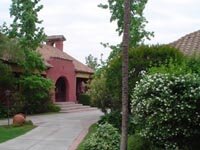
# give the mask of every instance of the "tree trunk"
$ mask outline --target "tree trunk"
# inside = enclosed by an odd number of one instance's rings
[[[123,50],[122,63],[122,130],[121,139],[120,150],[127,150],[128,132],[128,55],[130,32],[130,25],[131,9],[130,11],[131,0],[124,0],[124,29],[122,45]]]

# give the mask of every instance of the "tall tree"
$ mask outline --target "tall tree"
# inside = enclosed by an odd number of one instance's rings
[[[127,133],[128,127],[127,129],[128,115],[128,52],[129,46],[132,47],[136,47],[142,43],[143,43],[145,39],[150,39],[151,36],[153,36],[153,32],[149,32],[145,30],[145,28],[147,21],[143,15],[143,11],[148,0],[108,0],[108,4],[100,4],[99,7],[110,10],[111,16],[110,21],[117,21],[118,28],[116,30],[121,36],[123,32],[123,40],[121,45],[122,47],[122,57],[123,55],[122,64],[122,133],[120,149],[122,150],[126,150],[127,148]],[[114,53],[110,53],[114,56],[120,52],[120,49],[115,49]]]
[[[37,106],[36,101],[41,102],[40,104],[47,104],[48,99],[49,97],[48,93],[50,89],[51,81],[41,76],[41,72],[44,71],[45,67],[43,60],[39,54],[36,50],[38,48],[45,38],[45,35],[42,28],[38,26],[43,22],[38,19],[38,12],[44,7],[41,5],[39,5],[40,0],[12,0],[12,2],[10,10],[10,14],[13,18],[13,22],[9,28],[3,28],[7,30],[1,30],[8,34],[10,39],[16,40],[19,46],[19,50],[23,52],[24,58],[17,64],[20,64],[23,70],[23,75],[21,75],[17,83],[20,88],[20,92],[24,98],[23,109],[25,113],[38,112],[35,108],[32,112],[32,106]],[[33,97],[30,97],[30,90],[27,91],[27,89],[35,89],[43,89],[39,91],[39,95],[31,93]],[[34,105],[30,105],[32,101]]]
[[[37,48],[45,38],[45,35],[43,31],[44,29],[40,27],[37,26],[42,23],[42,21],[38,19],[38,13],[43,7],[43,5],[39,5],[40,0],[12,0],[12,2],[10,10],[10,16],[13,17],[14,17],[13,22],[11,25],[11,29],[9,32],[9,36],[12,38],[17,38],[19,41],[22,48],[28,50],[36,50]]]
[[[123,50],[122,55],[122,132],[121,139],[120,150],[125,150],[127,149],[128,133],[128,53],[129,47],[130,35],[131,11],[130,7],[131,5],[131,0],[124,0],[124,28],[122,46]]]
[[[145,6],[148,1],[149,0],[131,0],[130,7],[131,14],[130,25],[130,41],[129,43],[130,47],[135,47],[144,42],[145,39],[150,39],[152,35],[153,37],[153,32],[146,31],[145,29],[146,25],[148,22],[144,16],[143,13]],[[116,21],[117,23],[117,28],[116,30],[121,36],[124,30],[124,0],[108,0],[108,3],[106,4],[100,4],[99,7],[110,10],[111,16],[110,21],[112,22]]]
[[[26,73],[31,74],[36,70],[39,71],[43,71],[45,68],[44,64],[40,56],[36,51],[36,50],[45,39],[45,35],[43,31],[44,29],[38,26],[42,23],[42,21],[38,19],[38,13],[43,7],[43,5],[39,5],[40,0],[12,0],[12,3],[10,9],[10,16],[13,17],[13,21],[10,26],[10,27],[9,29],[8,27],[6,32],[9,37],[12,38],[16,39],[19,43],[20,48],[23,52],[25,56],[21,63],[22,67],[24,68]]]

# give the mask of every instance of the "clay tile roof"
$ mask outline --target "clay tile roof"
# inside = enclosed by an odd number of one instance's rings
[[[170,45],[182,51],[184,54],[191,55],[195,53],[200,53],[200,30],[197,31],[189,34],[188,34],[182,37],[176,41],[173,42],[168,45]]]
[[[47,67],[52,67],[54,66],[49,66],[48,60],[50,60],[52,58],[64,59],[65,60],[73,61],[73,63],[75,67],[76,72],[80,72],[89,73],[91,74],[94,73],[93,69],[92,69],[85,65],[80,62],[71,56],[64,52],[63,52],[60,50],[54,47],[46,45],[42,45],[44,46],[38,48],[38,52],[42,55],[42,57],[47,65]]]
[[[92,75],[94,72],[94,70],[87,66],[83,64],[82,63],[71,56],[69,56],[73,61],[75,68],[76,71],[79,72],[91,73]]]
[[[70,60],[72,61],[73,60],[69,57],[70,56],[60,50],[54,47],[46,45],[42,45],[42,47],[40,47],[37,49],[38,51],[42,56],[45,61],[51,60],[49,59],[52,58],[57,58],[61,59]]]

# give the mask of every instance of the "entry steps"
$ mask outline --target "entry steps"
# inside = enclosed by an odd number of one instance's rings
[[[60,113],[70,113],[75,112],[88,111],[99,110],[95,107],[93,107],[80,104],[73,102],[55,102],[54,104],[60,107],[61,108]]]

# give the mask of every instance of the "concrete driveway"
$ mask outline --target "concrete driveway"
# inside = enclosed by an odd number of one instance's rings
[[[104,114],[103,113],[97,110],[93,111],[89,111],[72,113],[64,113],[44,115],[32,116],[27,117],[27,120],[32,120],[38,127],[23,135],[14,139],[8,141],[4,143],[0,144],[0,150],[72,150],[76,149],[76,147],[83,138],[87,132],[88,129],[90,125],[98,121],[99,117]],[[4,124],[7,122],[5,121],[0,121],[0,124]]]

